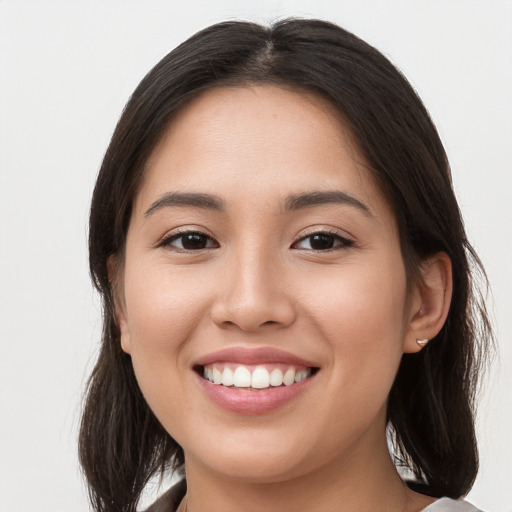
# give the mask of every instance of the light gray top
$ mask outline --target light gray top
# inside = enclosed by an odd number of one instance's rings
[[[484,512],[467,502],[462,500],[455,500],[448,498],[442,498],[425,508],[422,512]]]

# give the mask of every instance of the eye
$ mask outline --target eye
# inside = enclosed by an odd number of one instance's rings
[[[159,245],[160,246],[167,247],[183,251],[196,251],[206,249],[219,247],[218,243],[211,237],[199,231],[188,231],[174,234],[164,239]]]
[[[292,248],[297,249],[320,251],[327,251],[345,248],[353,245],[353,241],[343,237],[336,233],[324,232],[316,232],[302,238],[293,244]]]

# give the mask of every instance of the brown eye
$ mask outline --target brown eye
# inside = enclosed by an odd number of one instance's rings
[[[218,247],[217,242],[207,235],[200,232],[192,232],[188,232],[175,234],[169,237],[162,242],[161,246],[187,251],[194,251],[211,248]]]
[[[299,240],[293,247],[299,249],[303,249],[317,251],[326,251],[341,248],[349,247],[354,244],[352,241],[342,237],[337,234],[323,232],[319,232],[307,236]]]

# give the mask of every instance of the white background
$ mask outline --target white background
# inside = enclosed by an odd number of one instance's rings
[[[512,179],[512,0],[405,0],[196,1],[0,1],[0,512],[87,511],[88,507],[76,457],[76,436],[83,385],[98,348],[101,324],[99,304],[88,279],[86,248],[88,206],[97,170],[122,107],[142,76],[169,50],[202,27],[225,19],[240,18],[264,22],[277,17],[295,15],[320,17],[339,23],[380,49],[401,68],[420,93],[437,124],[452,163],[455,186],[470,237],[484,261],[492,286],[500,355],[492,370],[482,399],[479,430],[483,468],[468,499],[487,511],[512,512],[512,411],[512,264],[512,216],[510,212]]]

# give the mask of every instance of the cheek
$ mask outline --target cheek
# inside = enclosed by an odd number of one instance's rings
[[[320,315],[324,318],[323,325],[331,327],[335,329],[338,324],[348,328],[355,327],[362,335],[367,331],[381,324],[383,330],[389,327],[403,324],[406,293],[406,280],[404,268],[400,261],[393,264],[380,261],[376,262],[370,261],[364,265],[348,264],[332,269],[328,268],[321,272],[312,273],[304,272],[302,282],[302,287],[308,298],[305,304],[310,304],[312,312],[316,315]]]
[[[406,283],[405,272],[401,264],[388,264],[384,272],[381,265],[375,266],[369,265],[354,267],[348,265],[326,276],[310,277],[312,285],[316,287],[315,293],[309,295],[308,312],[332,353],[331,366],[341,368],[343,372],[333,372],[333,378],[343,379],[345,389],[349,386],[357,395],[380,385],[386,393],[391,386],[403,352],[404,324],[404,311],[406,300]]]
[[[204,285],[198,287],[196,283],[203,283],[201,276],[194,276],[189,269],[171,269],[165,264],[130,265],[127,261],[125,276],[125,294],[127,317],[132,345],[161,350],[179,346],[197,324],[203,316],[209,302],[209,298]]]
[[[382,272],[376,267],[367,266],[362,268],[345,268],[329,279],[323,279],[318,276],[315,281],[316,293],[310,295],[309,316],[314,320],[317,331],[321,332],[321,339],[328,347],[331,357],[325,372],[327,378],[326,389],[334,390],[329,399],[317,405],[318,418],[324,418],[321,428],[334,445],[330,447],[334,452],[338,442],[356,437],[379,417],[383,429],[387,399],[402,357],[404,329],[404,310],[406,295],[406,284],[405,273],[400,266],[388,268],[388,272]]]
[[[128,261],[125,273],[125,290],[127,321],[130,339],[130,353],[135,373],[141,389],[151,408],[159,410],[158,402],[163,390],[173,389],[179,391],[182,385],[179,375],[179,369],[183,365],[184,349],[198,327],[205,320],[208,307],[210,301],[204,287],[193,286],[194,282],[182,272],[170,272],[168,267],[155,265],[146,269],[141,266],[130,266]]]

